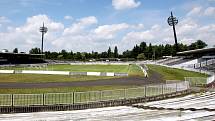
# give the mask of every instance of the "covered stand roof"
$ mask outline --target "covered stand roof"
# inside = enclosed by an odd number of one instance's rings
[[[215,47],[211,48],[208,48],[198,49],[186,51],[176,53],[178,54],[176,55],[203,55],[201,56],[208,55],[215,55]]]

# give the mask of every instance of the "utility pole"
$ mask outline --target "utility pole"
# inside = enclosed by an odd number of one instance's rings
[[[174,17],[172,12],[171,11],[171,16],[169,17],[167,21],[170,26],[173,26],[174,37],[175,41],[176,50],[176,54],[179,50],[178,47],[177,38],[175,26],[176,25],[178,24],[178,21],[176,17]]]
[[[41,54],[43,54],[43,44],[44,38],[44,34],[47,33],[48,29],[48,28],[44,26],[44,22],[43,21],[43,26],[39,28],[41,29],[39,29],[42,34],[42,39],[41,50]]]

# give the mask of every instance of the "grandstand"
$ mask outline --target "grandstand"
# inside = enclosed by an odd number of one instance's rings
[[[158,60],[155,62],[158,64],[171,66],[182,67],[184,68],[185,67],[204,70],[214,71],[213,65],[215,62],[215,48],[206,48],[204,49],[199,49],[186,51],[180,52],[177,53],[177,56],[173,57],[168,57],[164,59]]]

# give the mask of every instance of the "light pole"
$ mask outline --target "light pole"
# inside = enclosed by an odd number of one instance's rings
[[[176,49],[176,54],[178,51],[178,47],[177,38],[175,26],[176,25],[178,24],[178,21],[176,17],[174,17],[172,12],[171,11],[171,16],[169,17],[167,21],[170,26],[173,26],[174,37],[175,41]]]
[[[41,50],[41,54],[43,54],[43,46],[44,34],[47,33],[48,29],[48,28],[44,26],[44,22],[43,21],[43,26],[39,28],[41,29],[39,29],[42,34],[42,41]]]

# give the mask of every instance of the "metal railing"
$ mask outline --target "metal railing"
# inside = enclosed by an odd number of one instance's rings
[[[34,94],[0,94],[0,106],[19,106],[46,105],[50,105],[71,104],[79,104],[93,102],[106,101],[124,99],[129,99],[141,97],[147,97],[156,96],[160,95],[173,93],[179,91],[183,91],[189,89],[189,82],[185,81],[183,82],[174,83],[155,85],[149,85],[141,87],[136,88],[120,89],[112,90],[96,91],[80,92],[60,93],[54,93]]]

